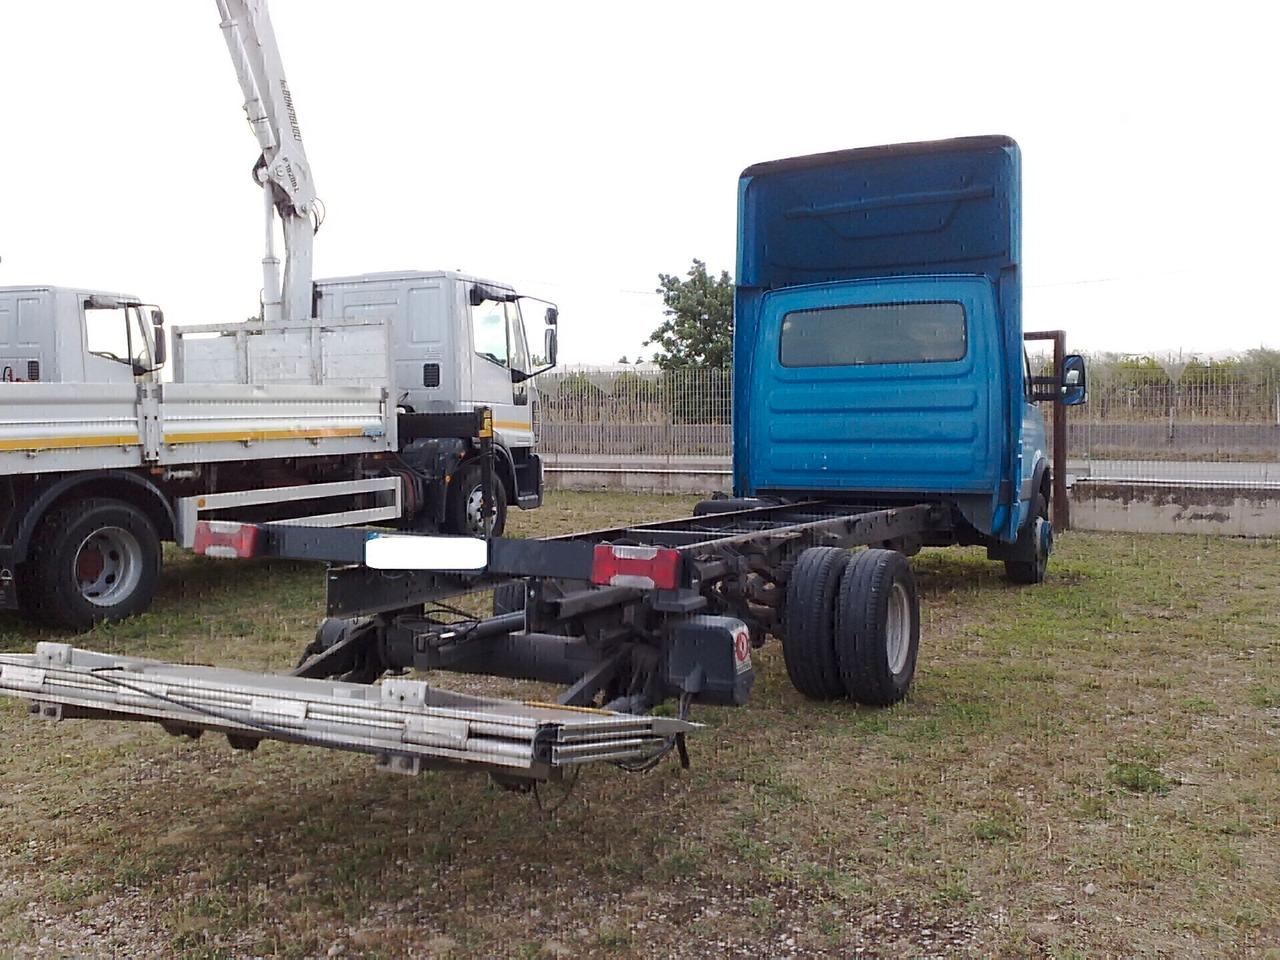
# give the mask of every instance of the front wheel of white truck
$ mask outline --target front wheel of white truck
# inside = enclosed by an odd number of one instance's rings
[[[471,462],[463,467],[451,480],[446,498],[445,532],[452,534],[475,537],[501,537],[504,531],[507,513],[507,490],[500,474],[495,470],[493,477],[493,515],[487,519],[482,516],[483,494],[483,472],[479,462]]]
[[[33,539],[30,557],[24,566],[21,588],[26,594],[22,608],[44,623],[78,632],[90,629],[95,623],[119,621],[144,611],[150,604],[158,584],[161,561],[161,545],[154,524],[139,508],[120,500],[95,498],[68,503],[52,509],[43,519]]]

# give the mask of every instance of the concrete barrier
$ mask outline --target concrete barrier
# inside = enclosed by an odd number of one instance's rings
[[[675,493],[709,495],[715,491],[727,491],[731,485],[731,478],[727,475],[721,477],[676,470],[603,470],[579,471],[568,467],[554,470],[548,469],[545,475],[547,487],[552,490],[610,490],[637,493]]]
[[[1133,481],[1096,481],[1081,479],[1070,487],[1072,529],[1081,530],[1146,533],[1205,534],[1256,537],[1280,537],[1280,487],[1255,487],[1227,484],[1164,483]]]

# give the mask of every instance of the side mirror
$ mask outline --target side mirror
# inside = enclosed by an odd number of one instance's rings
[[[545,322],[547,326],[555,326],[558,322],[558,308],[554,306],[549,306],[546,311],[545,318]]]
[[[159,307],[152,307],[151,317],[153,326],[157,327],[163,327],[165,320],[163,312]]]
[[[544,348],[545,360],[548,369],[557,365],[557,331],[553,325],[545,330],[544,339]],[[553,311],[553,307],[549,313]]]
[[[1062,374],[1062,383],[1059,401],[1066,406],[1077,405],[1085,403],[1087,399],[1087,374],[1085,360],[1083,356],[1076,354],[1064,356]]]
[[[155,341],[154,365],[153,370],[163,366],[167,359],[167,338],[161,324],[163,317],[157,310],[157,314],[160,318],[154,329]]]

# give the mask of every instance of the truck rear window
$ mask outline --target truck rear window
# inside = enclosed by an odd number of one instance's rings
[[[785,367],[805,367],[949,361],[963,359],[967,350],[966,317],[963,306],[956,301],[855,305],[789,312],[783,319],[780,341],[780,361]]]

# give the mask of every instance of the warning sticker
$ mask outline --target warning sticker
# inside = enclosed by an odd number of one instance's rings
[[[749,631],[744,627],[734,632],[734,651],[736,672],[740,674],[751,669],[751,647]]]

